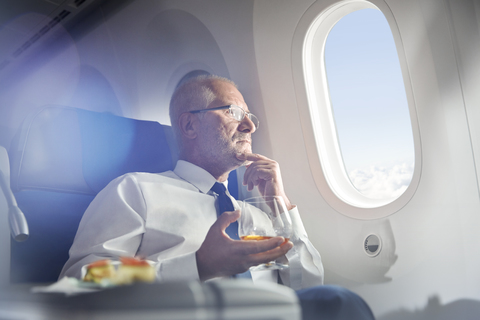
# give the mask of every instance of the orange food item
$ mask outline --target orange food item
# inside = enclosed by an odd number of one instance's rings
[[[111,263],[109,259],[102,259],[104,260],[100,260],[93,262],[87,266],[87,268],[91,268],[105,266],[109,265]]]
[[[120,263],[121,261],[122,265],[139,266],[150,266],[146,260],[136,258],[132,257],[120,257]]]
[[[101,283],[103,279],[108,283],[117,285],[130,284],[136,282],[154,282],[156,277],[155,268],[149,264],[146,260],[132,257],[120,257],[120,264],[117,269],[116,269],[109,259],[100,260],[92,263],[87,266],[87,272],[83,280],[89,282]]]
[[[89,282],[100,283],[102,279],[106,278],[110,279],[115,277],[115,269],[110,260],[106,259],[104,260],[100,260],[92,263],[87,266],[87,272],[83,280]]]
[[[149,264],[146,260],[136,258],[128,257],[120,257],[121,264],[119,267],[117,272],[117,276],[115,282],[119,284],[129,284],[135,282],[154,282],[156,277],[155,268]]]

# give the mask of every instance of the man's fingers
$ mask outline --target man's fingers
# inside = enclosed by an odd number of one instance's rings
[[[270,160],[270,159],[266,157],[259,154],[247,153],[237,153],[236,156],[238,160],[247,161],[253,161],[266,160]]]
[[[289,241],[287,242],[286,242],[280,246],[268,251],[256,254],[251,255],[250,254],[249,259],[251,263],[258,264],[272,261],[280,257],[285,255],[292,247],[293,249],[293,243]]]
[[[247,185],[249,181],[262,180],[270,180],[276,176],[276,171],[277,169],[273,163],[263,163],[259,162],[253,164],[245,171],[243,179],[243,185]]]
[[[224,231],[229,225],[237,220],[240,216],[240,210],[237,210],[233,211],[226,211],[224,212],[220,215],[215,223],[218,224],[222,231]]]
[[[273,170],[271,167],[266,166],[264,167],[256,167],[255,170],[251,170],[250,172],[245,172],[244,179],[244,183],[245,185],[248,181],[252,181],[257,185],[260,180],[264,180],[268,181],[273,179],[275,176],[274,168]]]

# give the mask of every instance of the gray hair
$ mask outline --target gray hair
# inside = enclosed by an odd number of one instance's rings
[[[169,112],[171,123],[179,147],[181,147],[181,132],[178,123],[180,116],[184,113],[189,111],[206,109],[208,105],[214,101],[217,97],[214,91],[212,83],[216,81],[228,82],[237,88],[237,85],[232,81],[226,78],[214,75],[201,75],[188,80],[179,86],[174,92],[170,101]]]

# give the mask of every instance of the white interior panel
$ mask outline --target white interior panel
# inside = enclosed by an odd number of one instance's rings
[[[305,151],[312,146],[312,137],[301,136],[303,121],[299,121],[299,110],[304,106],[296,104],[300,99],[286,90],[282,90],[280,98],[275,91],[275,87],[292,88],[296,69],[292,62],[292,41],[286,39],[308,11],[315,6],[327,8],[337,1],[303,1],[301,5],[284,4],[273,9],[272,2],[258,1],[255,7],[255,41],[259,72],[264,99],[282,102],[287,116],[277,116],[272,105],[264,106],[270,118],[276,116],[277,128],[269,128],[272,136],[283,142],[290,141],[285,149],[285,143],[272,143],[274,153],[284,170],[294,173],[284,177],[290,196],[301,205],[302,215],[311,239],[321,252],[326,269],[326,281],[330,283],[342,283],[367,299],[377,315],[389,319],[401,314],[406,319],[419,312],[427,319],[428,308],[439,308],[453,301],[480,297],[477,288],[478,276],[468,271],[479,266],[476,231],[468,227],[469,223],[478,223],[479,204],[475,165],[473,160],[469,129],[453,44],[455,40],[451,34],[446,3],[439,1],[372,1],[380,7],[388,6],[395,18],[403,45],[417,113],[423,158],[418,188],[412,198],[404,207],[387,218],[368,221],[361,221],[346,217],[328,206],[325,196],[310,177],[321,173],[321,169],[313,167]],[[378,233],[387,243],[378,257],[367,260],[361,246],[363,239],[371,232]],[[286,65],[292,65],[293,75],[274,78],[268,76],[275,70],[287,70]],[[269,37],[275,30],[285,36],[280,40]],[[426,306],[429,299],[440,304]],[[470,21],[476,26],[473,16]],[[479,32],[474,27],[471,32]],[[290,130],[282,131],[286,126]]]
[[[322,255],[327,283],[342,285],[360,294],[370,305],[379,320],[410,319],[466,319],[480,308],[480,203],[478,182],[480,178],[480,89],[480,2],[476,0],[371,0],[373,4],[390,15],[389,23],[396,25],[396,41],[401,44],[402,68],[415,114],[413,126],[417,131],[416,151],[421,152],[416,185],[402,205],[376,216],[354,216],[363,209],[355,208],[348,214],[334,206],[333,193],[327,189],[320,161],[312,158],[316,147],[305,92],[300,90],[303,71],[299,60],[299,31],[307,19],[340,2],[336,0],[256,1],[173,0],[165,1],[136,0],[127,2],[117,11],[101,5],[70,31],[60,26],[47,38],[0,71],[0,144],[8,149],[10,142],[23,119],[32,111],[46,104],[56,104],[169,123],[168,108],[170,96],[179,80],[190,71],[201,70],[232,78],[238,85],[250,109],[261,121],[260,129],[254,136],[254,150],[278,161],[281,167],[285,187],[291,201],[297,204],[310,238]],[[44,21],[46,13],[32,13],[8,22],[0,30],[2,45],[18,46],[19,30],[31,28],[32,21]],[[381,238],[382,250],[373,257],[364,252],[364,241],[371,233]]]

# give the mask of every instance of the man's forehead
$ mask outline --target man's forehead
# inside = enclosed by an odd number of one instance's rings
[[[222,82],[218,81],[213,87],[215,92],[216,98],[212,103],[211,106],[215,105],[216,106],[220,106],[234,104],[239,106],[247,110],[247,106],[244,100],[243,96],[239,91],[234,85],[227,82]]]
[[[216,80],[212,82],[212,88],[217,94],[218,95],[240,95],[241,97],[241,94],[234,84],[232,84],[225,81]]]

